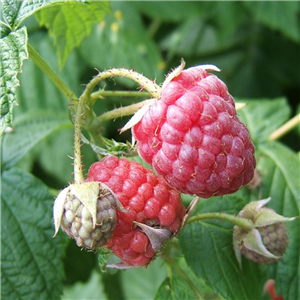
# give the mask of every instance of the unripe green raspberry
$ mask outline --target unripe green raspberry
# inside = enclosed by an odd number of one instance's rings
[[[241,253],[247,258],[257,263],[274,263],[280,259],[284,253],[288,244],[287,232],[283,222],[292,220],[295,218],[286,218],[277,214],[274,210],[263,206],[272,199],[267,199],[248,203],[238,215],[239,216],[249,220],[253,225],[251,229],[247,230],[236,225],[234,226],[233,233],[233,240],[234,250],[239,263],[241,266]]]
[[[117,221],[116,211],[120,206],[119,202],[112,191],[104,184],[97,182],[86,182],[81,184],[74,184],[62,190],[55,201],[54,208],[54,215],[56,234],[57,234],[60,225],[64,232],[76,241],[76,244],[80,247],[84,247],[90,249],[94,249],[105,245],[111,237]]]
[[[269,263],[274,263],[280,259],[284,253],[288,244],[287,232],[284,223],[277,223],[263,227],[256,228],[261,236],[254,234],[249,235],[245,234],[245,238],[241,245],[240,250],[243,255],[248,259],[260,264]],[[251,244],[249,243],[250,235],[252,239],[254,235],[256,241],[261,241],[260,245],[265,248],[264,252],[257,251],[256,247],[251,246]]]

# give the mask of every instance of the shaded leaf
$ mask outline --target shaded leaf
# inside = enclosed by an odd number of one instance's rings
[[[125,296],[126,299],[153,299],[156,291],[159,286],[164,279],[166,275],[166,268],[162,264],[162,260],[158,258],[146,269],[140,268],[129,269],[121,273],[121,278]]]
[[[47,188],[41,181],[29,174],[15,168],[8,171],[3,172],[2,177],[1,210],[1,293],[2,299],[13,300],[41,299],[48,300],[52,299],[55,300],[59,299],[62,291],[63,265],[61,261],[64,250],[63,248],[65,239],[59,235],[54,240],[52,237],[54,231],[52,217],[52,208],[53,200],[52,196],[48,193]]]
[[[121,67],[129,69],[133,69],[149,78],[156,79],[158,83],[163,81],[162,67],[163,69],[162,58],[157,46],[148,34],[137,11],[132,6],[129,2],[124,3],[119,1],[112,2],[113,14],[106,17],[105,20],[93,28],[90,36],[86,38],[80,47],[80,52],[86,61],[91,67],[101,69],[109,69],[113,67]],[[133,87],[137,85],[125,78],[124,84]]]
[[[154,19],[157,19],[166,22],[179,22],[183,20],[194,16],[198,14],[202,11],[201,7],[203,7],[203,3],[197,3],[197,1],[184,1],[186,2],[178,1],[158,1],[154,2],[146,1],[140,2],[142,1],[135,1],[132,5],[144,14]],[[208,5],[205,2],[204,5]]]
[[[57,48],[57,53],[59,60],[59,66],[62,68],[72,50],[80,45],[84,37],[89,35],[95,22],[100,22],[106,14],[110,12],[110,5],[108,1],[91,1],[89,2],[70,2],[60,6],[55,6],[49,7],[38,12],[36,16],[40,24],[41,25],[45,25],[48,29],[51,35],[53,35],[55,44]]]
[[[12,126],[13,112],[13,107],[17,104],[16,91],[16,87],[19,86],[19,82],[17,78],[18,73],[22,71],[23,60],[28,59],[27,44],[27,31],[25,27],[24,27],[15,32],[12,32],[5,37],[1,38],[1,110],[0,133],[1,136],[7,126]]]
[[[245,37],[241,35],[233,34],[237,29],[243,19],[243,15],[240,13],[241,7],[239,3],[231,1],[232,2],[207,2],[209,1],[199,3],[199,9],[194,12],[193,16],[187,18],[168,35],[162,40],[161,45],[163,49],[184,57],[189,57],[197,55],[210,55],[215,52],[219,52],[226,49]],[[225,23],[228,26],[224,26]]]
[[[89,300],[99,299],[103,300],[108,299],[108,298],[104,291],[104,288],[100,274],[94,270],[91,275],[89,279],[86,283],[78,282],[77,283],[70,286],[64,288],[62,300],[82,300],[80,299]]]
[[[296,1],[250,1],[243,1],[244,4],[254,16],[255,20],[273,29],[278,30],[287,37],[297,42],[300,40],[300,36],[299,23],[298,15],[300,10],[300,4]]]
[[[65,113],[58,114],[56,111],[42,110],[35,111],[29,111],[16,121],[14,131],[4,136],[3,143],[2,158],[4,167],[10,167],[20,160],[23,156],[42,140],[55,131],[64,127],[72,126]]]

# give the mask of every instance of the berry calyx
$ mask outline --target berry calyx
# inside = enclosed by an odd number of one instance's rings
[[[117,211],[117,224],[113,233],[112,237],[105,246],[111,249],[115,255],[119,257],[126,266],[143,266],[148,264],[155,256],[157,250],[163,246],[164,242],[178,231],[186,211],[181,202],[180,194],[176,191],[168,186],[164,179],[160,176],[156,176],[152,171],[144,167],[139,163],[122,158],[120,159],[114,156],[107,156],[102,160],[93,164],[90,168],[88,174],[88,181],[98,181],[103,183],[109,187],[114,193],[126,211]]]
[[[203,67],[199,66],[183,70],[179,70],[172,75],[163,86],[160,98],[151,105],[138,123],[132,127],[133,136],[137,143],[137,150],[142,159],[151,165],[158,174],[163,176],[169,185],[186,194],[194,194],[206,199],[212,196],[228,194],[236,192],[240,187],[249,183],[253,176],[256,163],[254,156],[254,146],[250,138],[248,130],[244,124],[240,121],[236,113],[234,100],[229,93],[225,84],[216,76],[207,72],[206,68],[212,70],[211,66]]]

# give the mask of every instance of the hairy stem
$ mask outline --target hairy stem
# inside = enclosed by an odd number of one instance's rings
[[[89,84],[87,85],[85,90],[83,94],[84,97],[90,99],[91,95],[92,92],[97,85],[98,84],[103,80],[109,78],[116,77],[114,76],[124,77],[133,80],[139,84],[141,88],[141,90],[145,89],[146,90],[155,98],[159,98],[160,97],[161,89],[155,82],[150,80],[146,77],[133,70],[130,70],[122,68],[115,68],[102,72],[91,80]]]
[[[91,100],[94,101],[100,98],[111,97],[139,97],[144,98],[142,97],[149,98],[151,97],[151,94],[147,92],[129,91],[110,91],[100,90],[102,91],[95,92],[91,94]]]
[[[251,230],[253,227],[253,223],[249,220],[246,219],[242,217],[231,215],[230,214],[214,212],[215,213],[208,213],[200,214],[193,216],[188,219],[186,223],[190,223],[203,220],[206,219],[213,219],[213,218],[231,222],[231,223],[240,227],[246,230]]]
[[[81,154],[81,134],[82,116],[83,118],[82,111],[82,107],[84,102],[84,98],[82,97],[81,97],[78,104],[76,112],[75,125],[74,123],[75,128],[74,141],[74,180],[76,184],[80,184],[84,182],[83,171],[82,167]]]
[[[27,45],[30,58],[34,61],[34,62],[49,78],[53,83],[62,93],[66,98],[70,101],[77,98],[74,94],[73,92],[66,84],[56,73],[40,55],[29,43]]]
[[[277,140],[279,139],[293,129],[299,124],[300,124],[300,113],[294,117],[287,122],[271,134],[268,139],[270,141]]]

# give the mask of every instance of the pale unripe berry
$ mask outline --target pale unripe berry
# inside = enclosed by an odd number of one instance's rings
[[[247,258],[257,263],[273,263],[282,258],[288,244],[287,232],[283,222],[294,220],[294,218],[287,218],[277,214],[274,210],[264,207],[272,198],[267,198],[269,199],[251,202],[245,206],[238,216],[247,219],[251,224],[250,228],[246,229],[239,226],[235,225],[233,229],[233,243],[235,254],[240,265],[241,265],[241,253]]]
[[[112,191],[104,184],[97,182],[86,182],[81,184],[73,184],[61,191],[56,200],[54,206],[54,216],[56,231],[56,235],[60,226],[67,235],[74,239],[79,247],[84,247],[90,249],[94,249],[105,245],[111,237],[117,221],[117,216],[116,212],[120,205],[118,200]]]

